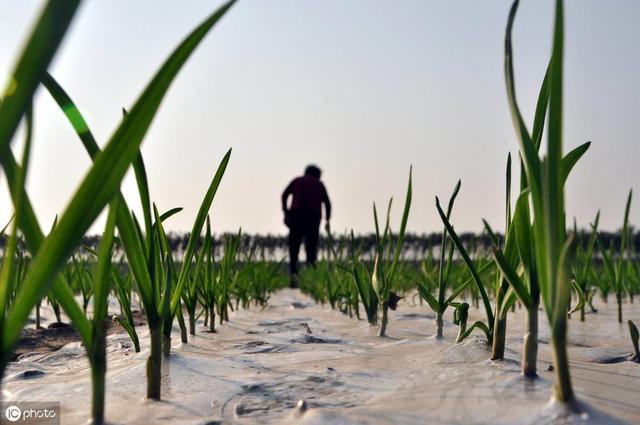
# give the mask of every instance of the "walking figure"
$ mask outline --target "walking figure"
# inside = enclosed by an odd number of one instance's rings
[[[291,287],[297,287],[298,257],[301,243],[304,239],[307,264],[314,265],[316,260],[322,206],[324,202],[327,227],[331,216],[331,204],[325,186],[320,180],[321,171],[316,165],[310,165],[306,167],[304,175],[296,178],[288,185],[282,195],[282,206],[285,218],[285,223],[289,229],[289,248]],[[287,206],[289,195],[293,196],[290,207]]]

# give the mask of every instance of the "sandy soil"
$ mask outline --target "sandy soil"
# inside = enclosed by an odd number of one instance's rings
[[[30,319],[30,323],[21,333],[21,337],[19,342],[13,353],[12,361],[15,361],[25,354],[42,353],[53,352],[72,342],[80,341],[80,336],[70,324],[63,322],[62,323],[52,322],[45,327],[36,328],[35,321]],[[113,321],[111,314],[106,318],[107,332],[108,335],[125,331],[121,326]],[[134,319],[134,323],[138,326],[144,325],[146,320],[143,313],[139,310],[135,310],[132,312]],[[45,316],[52,318],[54,314],[45,307]]]
[[[530,382],[519,375],[522,344],[523,313],[510,314],[506,359],[500,362],[488,361],[489,351],[479,334],[460,344],[453,344],[458,328],[446,321],[444,342],[433,338],[434,318],[426,306],[412,306],[403,301],[397,311],[391,314],[387,338],[377,338],[375,328],[316,304],[297,290],[283,290],[273,296],[267,309],[233,312],[230,323],[218,327],[218,334],[206,333],[200,321],[197,336],[183,346],[176,332],[170,361],[165,367],[162,402],[145,401],[145,361],[148,354],[148,339],[145,327],[138,327],[143,352],[135,354],[125,333],[110,334],[108,341],[107,418],[113,424],[214,424],[218,423],[365,424],[486,424],[582,423],[589,424],[640,423],[640,364],[624,361],[632,350],[627,328],[616,322],[614,304],[598,303],[599,313],[587,315],[587,322],[570,319],[570,355],[573,381],[581,404],[581,414],[569,414],[550,402],[554,374],[549,369],[548,329],[541,311],[539,379]],[[4,400],[61,401],[63,424],[86,424],[88,416],[91,390],[88,361],[80,344],[74,341],[54,352],[24,353],[10,366],[2,387]],[[625,318],[640,319],[640,304],[625,304]],[[482,312],[472,310],[472,318]]]

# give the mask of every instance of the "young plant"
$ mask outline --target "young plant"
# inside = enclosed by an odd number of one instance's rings
[[[628,244],[629,244],[630,259],[629,264],[628,270],[629,272],[627,281],[629,284],[628,288],[629,292],[630,302],[633,303],[634,301],[634,295],[640,291],[640,257],[639,257],[635,247],[635,238],[634,233],[630,231]]]
[[[540,289],[536,269],[536,265],[532,256],[534,245],[531,235],[531,224],[528,201],[528,191],[524,190],[517,201],[513,219],[509,227],[503,249],[501,249],[494,237],[494,246],[493,251],[495,263],[500,271],[500,280],[510,286],[509,296],[515,295],[520,303],[527,311],[526,329],[524,337],[523,362],[523,375],[531,378],[537,376],[538,322],[538,308],[540,300]],[[499,309],[499,315],[503,317],[507,312],[507,304]],[[489,224],[485,222],[486,229],[492,234]],[[502,354],[504,354],[504,342],[502,342]]]
[[[474,329],[480,329],[485,335],[487,339],[487,344],[492,345],[494,336],[493,328],[494,330],[495,316],[488,295],[486,291],[486,287],[475,264],[472,260],[467,250],[455,231],[444,211],[441,208],[439,199],[436,195],[436,208],[445,227],[446,231],[462,258],[465,265],[470,273],[476,288],[482,300],[486,315],[486,322],[479,320],[475,321],[472,325],[459,335],[456,342],[460,342],[467,338],[472,333]]]
[[[498,267],[499,272],[496,276],[495,322],[493,328],[492,360],[502,360],[504,357],[506,337],[507,315],[510,308],[515,305],[516,292],[510,289],[509,272],[516,276],[515,270],[518,266],[518,254],[516,234],[515,230],[520,221],[524,221],[524,227],[527,232],[529,226],[528,211],[522,211],[523,205],[528,208],[527,204],[520,204],[520,210],[516,209],[514,216],[511,216],[511,157],[509,153],[507,163],[506,182],[505,239],[502,245],[486,220],[482,220],[486,230],[493,242],[493,253],[495,262]],[[534,318],[529,317],[529,330],[534,326],[537,333],[537,303]],[[520,302],[531,312],[532,299],[520,297]],[[532,291],[537,291],[537,282],[531,282],[530,286]],[[525,338],[525,348],[529,340],[529,333]],[[525,180],[521,179],[521,187],[525,184]],[[505,266],[511,266],[510,270],[505,270]],[[535,375],[535,358],[533,364]]]
[[[215,314],[217,287],[217,276],[214,262],[213,247],[213,241],[211,231],[209,215],[207,216],[206,223],[206,228],[204,240],[204,246],[203,251],[205,255],[204,278],[202,284],[198,286],[201,303],[203,306],[207,315],[205,319],[205,324],[208,323],[210,332],[215,332]]]
[[[538,309],[540,301],[540,289],[536,262],[533,257],[535,251],[529,198],[528,182],[522,159],[520,161],[521,176],[520,181],[520,192],[512,217],[510,195],[511,187],[510,156],[509,154],[507,170],[505,240],[502,248],[488,223],[483,220],[486,229],[493,241],[493,257],[499,271],[496,304],[496,335],[492,349],[492,359],[502,359],[504,355],[506,330],[506,316],[509,306],[514,306],[514,294],[527,311],[526,327],[524,341],[522,370],[524,376],[532,378],[537,376],[538,324]],[[536,106],[531,143],[537,153],[541,145],[543,131],[549,98],[549,69],[548,67],[540,89]],[[511,27],[508,24],[506,39],[507,48],[510,49]]]
[[[433,296],[428,286],[421,283],[417,284],[418,293],[425,300],[436,315],[436,338],[443,338],[443,319],[446,309],[450,306],[455,307],[454,316],[454,324],[460,326],[458,338],[456,342],[460,342],[467,336],[466,322],[468,315],[468,303],[456,303],[454,301],[468,286],[474,279],[470,278],[456,288],[447,299],[446,293],[453,263],[454,244],[447,232],[446,226],[443,230],[441,241],[437,283],[431,281],[435,280],[429,274],[426,269],[422,271],[423,278],[430,282],[432,286],[438,288],[438,297]],[[458,181],[449,200],[446,217],[449,221],[455,199],[460,189],[461,181]],[[488,262],[478,272],[480,275],[492,265]]]
[[[468,316],[469,304],[465,302],[461,303],[452,302],[450,305],[455,308],[453,316],[453,323],[459,326],[459,330],[458,335],[456,339],[456,343],[459,343],[463,341],[466,332]]]
[[[92,419],[94,424],[104,424],[105,388],[105,378],[107,365],[106,356],[106,322],[108,302],[108,297],[110,290],[110,278],[112,251],[117,208],[117,199],[111,203],[104,233],[99,246],[95,278],[93,285],[94,290],[93,299],[93,318],[85,324],[91,328],[91,343],[86,348],[91,368],[92,380]]]
[[[378,298],[372,283],[372,277],[366,267],[361,260],[362,246],[362,242],[356,249],[355,237],[352,229],[351,234],[351,246],[350,269],[357,292],[365,310],[367,320],[370,325],[377,325],[378,315]]]
[[[454,249],[454,245],[450,241],[448,251],[447,248],[448,235],[445,227],[442,233],[439,262],[437,287],[438,289],[438,299],[434,297],[426,286],[422,284],[417,284],[418,291],[422,297],[429,305],[436,315],[436,338],[443,338],[443,319],[444,313],[449,305],[457,296],[461,292],[455,291],[453,295],[445,300],[448,280],[450,274]],[[459,180],[454,189],[449,201],[446,217],[450,219],[454,202],[457,195],[460,189],[461,181]],[[430,277],[425,271],[425,277]]]
[[[589,301],[593,294],[591,289],[589,280],[594,248],[598,237],[598,228],[600,213],[598,210],[594,221],[591,225],[592,231],[587,244],[586,251],[578,248],[576,260],[573,271],[574,280],[584,295],[585,300]],[[584,322],[586,306],[584,302],[580,309],[580,321]],[[574,224],[574,233],[577,234],[577,226]]]
[[[115,315],[112,319],[126,330],[133,344],[135,352],[140,352],[140,344],[135,325],[131,303],[131,296],[133,289],[133,278],[131,274],[129,274],[124,278],[122,278],[116,266],[112,264],[111,271],[111,277],[114,284],[114,289],[121,311],[121,315]]]
[[[382,337],[386,336],[386,330],[388,323],[388,312],[389,308],[396,309],[399,298],[391,289],[395,277],[404,239],[412,197],[412,185],[411,170],[410,168],[409,179],[402,218],[393,258],[391,258],[391,232],[389,223],[392,201],[390,200],[387,211],[386,223],[382,237],[380,235],[377,211],[374,203],[374,217],[376,233],[376,244],[377,246],[372,275],[372,285],[376,293],[381,316],[380,326],[378,336]]]
[[[632,197],[632,191],[630,190],[627,200],[625,210],[619,250],[615,264],[613,260],[613,249],[609,253],[604,247],[604,245],[600,237],[598,237],[598,245],[604,260],[605,265],[605,269],[614,289],[616,294],[618,323],[622,323],[622,303],[625,287],[625,279],[627,275],[625,256],[625,252],[627,248],[627,239],[629,235],[628,225],[630,208]]]
[[[220,268],[217,274],[216,291],[216,307],[220,325],[225,321],[229,321],[229,309],[231,305],[231,291],[237,277],[236,262],[236,257],[239,249],[241,237],[241,230],[236,235],[224,235],[224,253],[220,263]]]
[[[209,236],[204,238],[204,242],[197,256],[195,269],[189,275],[187,283],[183,292],[183,301],[187,311],[189,324],[189,333],[192,335],[196,335],[196,309],[200,298],[199,289],[203,281],[202,277],[204,270],[207,254],[211,249],[211,237],[209,232]],[[209,218],[207,215],[207,226],[210,226],[209,222]]]
[[[550,335],[555,374],[554,396],[558,402],[569,403],[575,399],[571,383],[567,350],[567,314],[571,288],[571,270],[575,254],[575,244],[572,237],[566,236],[564,185],[572,168],[589,146],[585,144],[563,157],[562,128],[562,114],[564,23],[564,4],[562,0],[556,0],[552,52],[549,68],[549,113],[546,155],[541,158],[523,120],[516,100],[511,39],[511,30],[519,2],[515,0],[508,17],[505,41],[505,75],[508,100],[520,148],[520,154],[524,165],[530,200],[533,207],[532,235],[534,250],[532,256],[535,260],[541,296],[550,326]]]

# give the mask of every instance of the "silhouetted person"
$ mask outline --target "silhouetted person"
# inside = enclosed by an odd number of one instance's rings
[[[313,265],[316,260],[321,218],[321,205],[325,204],[326,220],[328,225],[331,214],[331,204],[325,186],[320,180],[321,171],[316,165],[308,165],[303,176],[295,178],[287,187],[282,195],[282,206],[285,216],[285,223],[289,228],[289,249],[291,281],[291,287],[297,287],[298,257],[301,243],[304,239],[307,263]],[[290,207],[286,206],[290,195],[294,196]]]

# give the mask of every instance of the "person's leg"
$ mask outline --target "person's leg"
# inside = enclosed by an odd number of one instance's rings
[[[291,222],[289,236],[288,240],[289,246],[289,258],[290,262],[289,267],[292,280],[292,287],[295,278],[298,272],[298,261],[300,246],[302,242],[303,232],[300,225],[300,221],[292,211],[291,216]]]
[[[317,251],[319,236],[320,218],[315,216],[309,216],[305,222],[305,244],[306,260],[307,264],[311,265],[315,265],[317,257]]]

